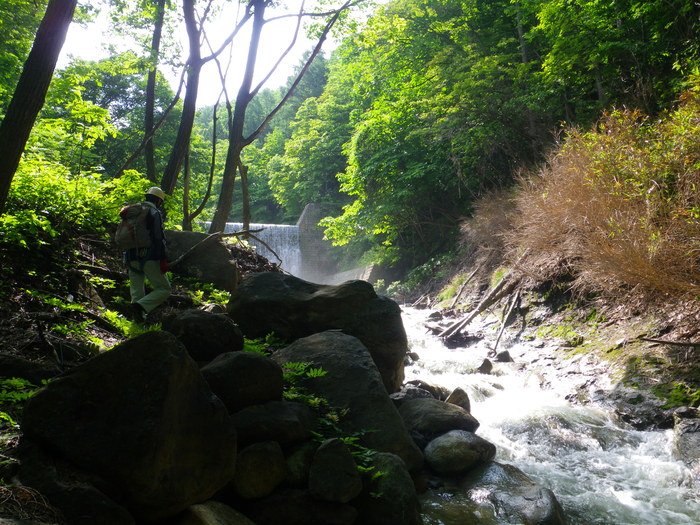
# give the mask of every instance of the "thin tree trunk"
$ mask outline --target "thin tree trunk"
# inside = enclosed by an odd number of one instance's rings
[[[236,98],[233,115],[229,129],[229,144],[219,199],[209,232],[211,233],[224,231],[233,200],[233,191],[237,169],[242,165],[241,158],[241,153],[244,146],[243,132],[246,110],[252,98],[251,90],[262,29],[265,22],[264,15],[268,0],[253,0],[253,19],[250,42],[244,75]],[[244,224],[244,230],[248,226]]]
[[[151,56],[147,81],[145,110],[144,119],[144,134],[146,141],[144,152],[146,165],[146,172],[148,180],[156,184],[157,178],[153,140],[155,93],[157,73],[157,68],[165,9],[165,0],[157,0],[157,9],[150,54]]]
[[[171,194],[175,188],[180,170],[186,154],[189,148],[191,134],[195,116],[200,74],[203,63],[201,56],[199,39],[200,35],[195,18],[194,5],[194,0],[183,0],[183,11],[189,42],[190,52],[187,67],[187,85],[180,124],[168,164],[162,178],[160,187],[167,194]]]
[[[53,76],[54,70],[76,7],[77,0],[50,0],[43,18],[40,24],[31,50],[26,61],[4,118],[0,126],[0,214],[4,211],[11,184],[36,118],[44,103],[46,94]]]

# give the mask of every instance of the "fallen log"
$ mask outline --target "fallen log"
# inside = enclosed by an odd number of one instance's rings
[[[444,330],[439,336],[440,337],[447,340],[461,330],[477,316],[504,296],[510,293],[517,285],[518,281],[511,278],[513,272],[508,272],[503,278],[480,302],[475,309],[464,318],[455,322]]]

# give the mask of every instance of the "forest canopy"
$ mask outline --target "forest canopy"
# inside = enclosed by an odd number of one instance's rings
[[[155,183],[169,193],[169,227],[200,229],[211,221],[211,231],[221,231],[226,222],[295,222],[306,204],[322,204],[326,217],[322,222],[327,238],[366,260],[410,268],[453,246],[460,222],[484,193],[512,185],[520,173],[543,162],[564,131],[590,128],[609,109],[637,110],[653,118],[672,108],[692,76],[699,74],[700,6],[685,0],[661,0],[604,2],[577,0],[395,0],[381,4],[323,1],[297,11],[290,1],[285,16],[295,17],[314,43],[284,86],[269,89],[256,81],[256,56],[267,25],[282,15],[272,0],[239,1],[236,20],[231,24],[230,46],[216,46],[207,37],[208,24],[227,2],[185,0],[181,2],[113,0],[100,7],[112,16],[112,31],[135,45],[97,62],[76,59],[53,74],[16,168],[0,172],[0,180],[8,187],[2,222],[6,226],[19,216],[38,225],[69,213],[69,204],[82,194],[99,220],[112,221],[119,206]],[[30,52],[40,37],[45,8],[67,1],[14,0],[0,4],[0,115],[4,129],[17,130],[12,104],[21,94],[21,76],[30,73]],[[237,77],[237,92],[224,91],[216,106],[201,107],[196,103],[201,67],[212,60],[224,76]],[[332,30],[340,44],[330,53],[323,54],[321,43]],[[166,71],[174,63],[184,82],[173,86]],[[231,55],[249,58],[239,70],[228,70]],[[86,19],[92,12],[79,5],[71,23]],[[178,24],[186,29],[188,42],[178,51]],[[358,7],[364,10],[364,23],[352,19]],[[0,140],[0,158],[8,146]]]

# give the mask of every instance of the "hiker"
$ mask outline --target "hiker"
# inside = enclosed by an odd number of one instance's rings
[[[124,261],[128,269],[130,284],[131,305],[133,316],[133,320],[140,323],[144,321],[149,313],[168,298],[171,292],[171,286],[166,274],[168,267],[165,248],[166,242],[161,209],[166,195],[159,187],[152,187],[145,193],[145,200],[142,204],[151,208],[145,218],[145,225],[150,238],[150,246],[143,248],[132,248],[124,251]],[[152,289],[151,293],[145,294],[145,283],[146,279]]]

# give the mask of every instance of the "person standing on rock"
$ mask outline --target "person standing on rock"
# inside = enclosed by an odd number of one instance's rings
[[[120,214],[124,220],[126,210],[132,208],[134,215],[140,215],[124,228],[120,225],[117,235],[118,245],[120,229],[127,230],[132,240],[138,247],[123,249],[124,261],[127,266],[130,282],[131,307],[134,321],[140,323],[144,322],[148,314],[167,299],[171,292],[171,286],[167,276],[168,266],[162,209],[166,194],[158,187],[152,187],[145,193],[145,202],[123,208]],[[146,279],[152,290],[146,295]],[[143,237],[144,241],[136,241],[135,237]]]

